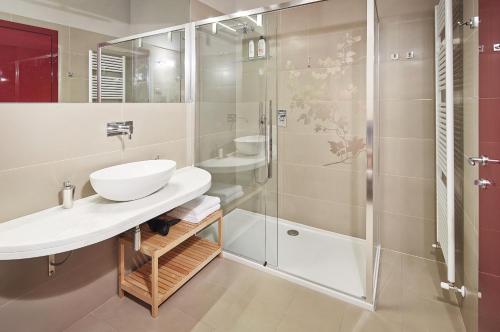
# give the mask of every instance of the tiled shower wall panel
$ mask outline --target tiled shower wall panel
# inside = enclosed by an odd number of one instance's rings
[[[277,108],[287,110],[287,128],[278,128],[278,211],[281,218],[326,230],[361,238],[365,238],[366,164],[366,154],[364,150],[366,139],[366,0],[344,1],[335,0],[281,11],[278,18],[277,58]]]
[[[434,83],[434,31],[433,4],[427,1],[420,6],[418,13],[404,12],[398,6],[387,8],[387,1],[379,0],[380,28],[380,183],[380,237],[382,247],[426,258],[436,259],[431,246],[435,241],[435,156]],[[414,58],[406,59],[407,52],[414,52]],[[391,54],[399,54],[399,60],[391,60]]]

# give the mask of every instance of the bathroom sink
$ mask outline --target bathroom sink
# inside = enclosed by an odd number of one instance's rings
[[[265,140],[265,136],[259,135],[252,136],[247,136],[241,137],[234,139],[236,150],[239,154],[248,155],[256,155],[264,152]]]
[[[134,162],[110,167],[93,172],[90,176],[90,181],[93,188],[98,194],[107,199],[115,201],[129,201],[139,199],[147,196],[157,191],[166,185],[176,170],[176,162],[169,160],[148,160],[146,161]]]

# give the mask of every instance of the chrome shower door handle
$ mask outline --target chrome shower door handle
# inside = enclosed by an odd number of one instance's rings
[[[481,189],[486,189],[493,184],[490,180],[479,178],[481,179],[478,179],[474,180],[474,185],[478,186]]]
[[[468,161],[471,166],[479,165],[481,166],[485,166],[488,164],[500,164],[500,160],[490,159],[488,156],[482,155],[478,157],[470,157],[469,156]]]
[[[273,117],[272,100],[270,100],[269,103],[269,108],[268,129],[268,138],[267,142],[268,145],[266,153],[268,157],[267,156],[267,161],[268,179],[272,179],[272,167],[273,145]]]

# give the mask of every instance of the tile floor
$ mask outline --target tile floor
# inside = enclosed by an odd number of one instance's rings
[[[376,312],[370,312],[248,267],[222,258],[216,259],[160,307],[160,313],[158,319],[152,319],[148,308],[127,297],[123,298],[113,297],[69,328],[66,332],[167,331],[177,332],[188,331],[308,331],[320,332],[381,331],[431,331],[448,332],[465,331],[458,306],[454,300],[439,288],[439,282],[445,270],[442,264],[390,251],[382,250],[378,308]]]

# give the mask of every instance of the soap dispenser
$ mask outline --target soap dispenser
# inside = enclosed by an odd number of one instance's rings
[[[63,185],[63,190],[62,194],[63,198],[63,208],[68,209],[72,208],[73,206],[74,196],[75,190],[75,186],[70,183],[72,182],[66,181]]]

